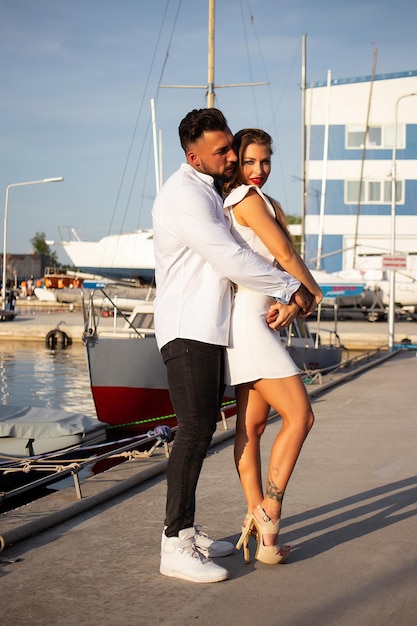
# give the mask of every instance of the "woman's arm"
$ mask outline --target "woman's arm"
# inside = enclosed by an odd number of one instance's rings
[[[262,241],[283,269],[296,278],[312,293],[316,300],[317,305],[322,299],[322,293],[320,288],[292,243],[286,236],[281,228],[269,211],[262,197],[258,194],[256,190],[251,189],[243,200],[234,206],[234,213],[237,220],[241,225],[250,227]]]

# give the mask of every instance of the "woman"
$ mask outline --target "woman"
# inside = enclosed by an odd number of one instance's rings
[[[248,507],[237,548],[244,546],[244,560],[249,561],[248,535],[254,535],[258,544],[256,558],[264,563],[275,564],[284,562],[289,555],[290,547],[279,547],[278,540],[282,501],[288,483],[304,441],[313,424],[314,417],[306,390],[297,368],[281,343],[279,334],[271,330],[265,322],[265,313],[270,302],[267,296],[236,286],[229,347],[226,362],[226,382],[236,386],[237,422],[234,454],[236,465]],[[321,290],[295,249],[281,207],[260,190],[269,177],[271,166],[272,140],[269,134],[259,129],[244,129],[235,134],[234,149],[239,158],[234,178],[225,185],[226,198],[224,205],[229,211],[232,222],[232,234],[242,246],[251,248],[298,279],[314,295],[316,305],[322,300]],[[265,491],[262,487],[260,449],[260,439],[265,428],[271,406],[279,413],[282,419],[282,425],[272,447]]]

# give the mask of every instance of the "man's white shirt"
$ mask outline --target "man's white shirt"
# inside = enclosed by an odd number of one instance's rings
[[[293,293],[299,288],[300,282],[285,272],[279,270],[250,250],[240,247],[230,232],[230,221],[211,176],[198,172],[188,164],[183,165],[168,179],[156,197],[153,208],[153,227],[156,275],[155,324],[156,337],[159,348],[176,338],[191,339],[212,344],[226,346],[228,342],[231,310],[234,283],[265,294],[288,303]]]

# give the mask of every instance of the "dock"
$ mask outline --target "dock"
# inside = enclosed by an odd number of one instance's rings
[[[293,546],[288,563],[270,567],[254,561],[245,566],[241,551],[217,561],[230,571],[230,580],[215,584],[195,584],[159,575],[159,545],[164,520],[166,459],[163,451],[151,459],[135,459],[83,482],[83,500],[76,500],[74,486],[0,516],[0,534],[7,539],[0,555],[0,596],[5,623],[9,626],[35,626],[109,625],[136,626],[155,624],[170,626],[210,625],[315,626],[414,626],[417,613],[417,546],[415,538],[417,508],[416,449],[417,434],[416,405],[417,358],[415,349],[388,353],[380,363],[317,395],[311,394],[316,422],[305,444],[285,495],[280,540]],[[233,462],[233,426],[225,432],[220,424],[203,468],[197,494],[197,520],[211,536],[236,542],[245,512],[244,499]],[[262,440],[262,459],[265,469],[274,437],[280,425],[278,416],[270,420]]]
[[[79,305],[74,307],[68,304],[52,303],[42,303],[35,301],[18,301],[16,317],[11,321],[0,322],[0,340],[36,342],[44,342],[49,332],[59,326],[70,338],[73,343],[81,343],[84,329],[83,315]],[[336,327],[341,343],[348,350],[371,350],[388,344],[388,321],[368,322],[361,314],[355,313],[348,318],[343,318],[338,321]],[[400,343],[405,340],[412,344],[417,344],[417,321],[406,321],[402,320],[395,323],[395,343]],[[322,343],[327,344],[332,335],[334,328],[333,320],[323,319],[319,326],[319,333],[322,338]],[[116,324],[119,328],[126,322],[121,316],[111,317],[112,316],[100,317],[99,328],[110,329]],[[316,321],[312,319],[309,323],[311,331],[316,332]]]

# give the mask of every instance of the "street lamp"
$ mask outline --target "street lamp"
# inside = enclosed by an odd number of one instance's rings
[[[53,178],[47,178],[40,180],[30,181],[18,183],[11,184],[7,186],[6,191],[5,199],[4,220],[4,228],[3,251],[3,265],[2,288],[2,305],[5,310],[6,307],[6,283],[7,279],[6,274],[6,257],[7,235],[7,225],[8,207],[8,203],[9,189],[13,187],[25,186],[30,185],[48,183],[57,182],[61,182],[64,180],[63,177],[57,177]]]
[[[392,159],[391,192],[391,249],[390,251],[391,255],[395,255],[396,221],[396,160],[397,138],[398,114],[398,109],[399,103],[402,99],[413,96],[417,96],[417,92],[412,92],[401,96],[396,100],[394,124]],[[391,268],[390,273],[389,290],[390,288],[389,299],[388,326],[388,347],[391,352],[394,346],[395,303],[395,269]]]

